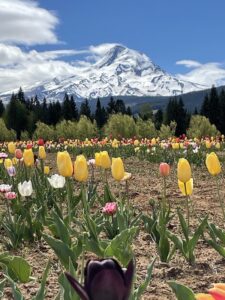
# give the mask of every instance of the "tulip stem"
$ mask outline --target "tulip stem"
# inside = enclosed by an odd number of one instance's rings
[[[225,212],[224,203],[223,199],[221,199],[219,188],[219,181],[217,176],[216,175],[216,179],[217,191],[218,197],[222,211],[224,222],[225,220]]]
[[[166,212],[166,179],[164,175],[163,177],[163,202],[162,200],[163,207],[163,211]]]
[[[67,206],[68,212],[68,222],[69,226],[70,226],[72,218],[71,209],[71,202],[72,194],[71,185],[69,180],[71,179],[67,178],[66,182],[67,196],[67,204],[68,208]]]
[[[184,183],[185,189],[186,199],[186,203],[187,217],[188,230],[189,230],[190,220],[189,204],[189,196],[188,198],[186,183]]]

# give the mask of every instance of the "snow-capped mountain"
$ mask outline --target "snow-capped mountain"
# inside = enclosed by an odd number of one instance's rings
[[[72,76],[64,78],[55,78],[50,81],[42,82],[30,87],[24,88],[24,90],[28,96],[37,94],[41,99],[45,96],[49,101],[62,100],[64,96],[65,92],[78,98],[92,98],[114,96],[173,96],[206,88],[206,87],[196,83],[183,81],[169,74],[163,70],[153,62],[146,55],[139,52],[120,45],[113,45],[106,54],[95,62],[87,67],[77,68],[76,74]],[[11,94],[12,91],[1,96],[4,98]]]

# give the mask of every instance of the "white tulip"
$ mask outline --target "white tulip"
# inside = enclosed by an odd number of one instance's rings
[[[21,196],[28,197],[26,196],[31,196],[31,195],[33,191],[32,184],[30,180],[28,181],[24,181],[23,183],[19,183],[18,185],[18,189]]]
[[[63,188],[65,184],[65,177],[62,176],[57,174],[55,174],[50,177],[52,178],[48,178],[48,180],[50,184],[53,188]]]

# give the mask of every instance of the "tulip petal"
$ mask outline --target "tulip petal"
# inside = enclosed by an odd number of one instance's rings
[[[90,299],[95,300],[127,300],[129,295],[129,289],[126,285],[124,273],[120,266],[115,260],[111,259],[100,261],[90,261],[87,265],[86,269],[85,282],[85,290],[88,292]],[[127,275],[129,279],[130,272],[131,266]]]
[[[209,294],[213,296],[215,299],[216,300],[225,300],[225,291],[219,288],[213,288],[209,290]]]
[[[195,297],[196,300],[215,300],[211,295],[203,293],[198,293],[200,294],[196,294]]]
[[[65,276],[66,276],[71,285],[82,300],[90,300],[90,299],[86,291],[85,290],[75,278],[69,274],[70,273],[65,272]]]

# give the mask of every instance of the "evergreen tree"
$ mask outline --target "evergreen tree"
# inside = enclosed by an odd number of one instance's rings
[[[48,111],[47,101],[45,97],[44,98],[41,105],[41,116],[40,121],[46,124],[48,124],[48,118],[49,120]]]
[[[73,96],[71,96],[70,99],[70,103],[72,114],[72,119],[77,120],[79,119],[79,114],[76,103]]]
[[[4,104],[3,103],[1,99],[0,100],[0,118],[1,118],[5,110]]]
[[[219,101],[219,97],[217,91],[217,89],[213,86],[211,89],[209,96],[209,119],[211,123],[212,124],[214,124],[218,129],[220,122],[220,112]]]
[[[127,115],[132,116],[132,111],[130,106],[127,106],[126,113]]]
[[[96,104],[95,118],[98,128],[102,128],[106,122],[107,120],[107,116],[106,111],[104,107],[101,107],[101,103],[99,97]]]
[[[152,108],[150,103],[143,103],[142,105],[141,103],[140,110],[140,117],[143,118],[141,119],[145,121],[153,118],[153,113]]]
[[[21,133],[22,131],[27,130],[28,124],[28,112],[25,106],[25,104],[21,103],[19,99],[18,99],[16,95],[12,94],[12,96],[8,105],[6,109],[6,124],[8,128],[15,130],[17,135],[17,139],[20,139]]]
[[[204,98],[200,111],[200,114],[206,117],[207,118],[209,118],[210,110],[209,98],[208,93]]]
[[[107,112],[109,115],[112,114],[116,113],[116,103],[113,97],[111,97],[109,102],[108,102],[106,110],[107,110]]]
[[[225,134],[225,92],[223,88],[222,90],[219,97],[220,114],[220,124],[218,129],[219,129],[222,134]]]
[[[176,128],[176,133],[175,131],[176,136],[180,136],[181,134],[185,134],[187,129],[189,120],[187,112],[184,106],[181,96],[178,102],[177,98],[171,99],[169,101],[166,108],[166,124],[168,125],[172,122],[170,121],[175,121],[177,125]]]
[[[154,120],[155,128],[158,130],[160,130],[160,128],[163,122],[163,113],[162,109],[158,109],[154,116]]]
[[[73,116],[73,110],[72,112],[71,102],[67,93],[66,93],[64,97],[63,103],[62,106],[62,110],[63,118],[66,120],[72,120]]]
[[[196,106],[193,114],[194,115],[198,115],[198,110]]]
[[[21,103],[26,105],[26,102],[24,93],[21,87],[20,88],[17,94],[16,93],[16,97]]]
[[[80,112],[80,116],[84,115],[85,116],[90,119],[91,119],[91,111],[88,100],[86,99],[85,101],[81,103]]]
[[[117,113],[126,114],[126,108],[123,100],[119,99],[118,98],[115,104],[115,112]]]

